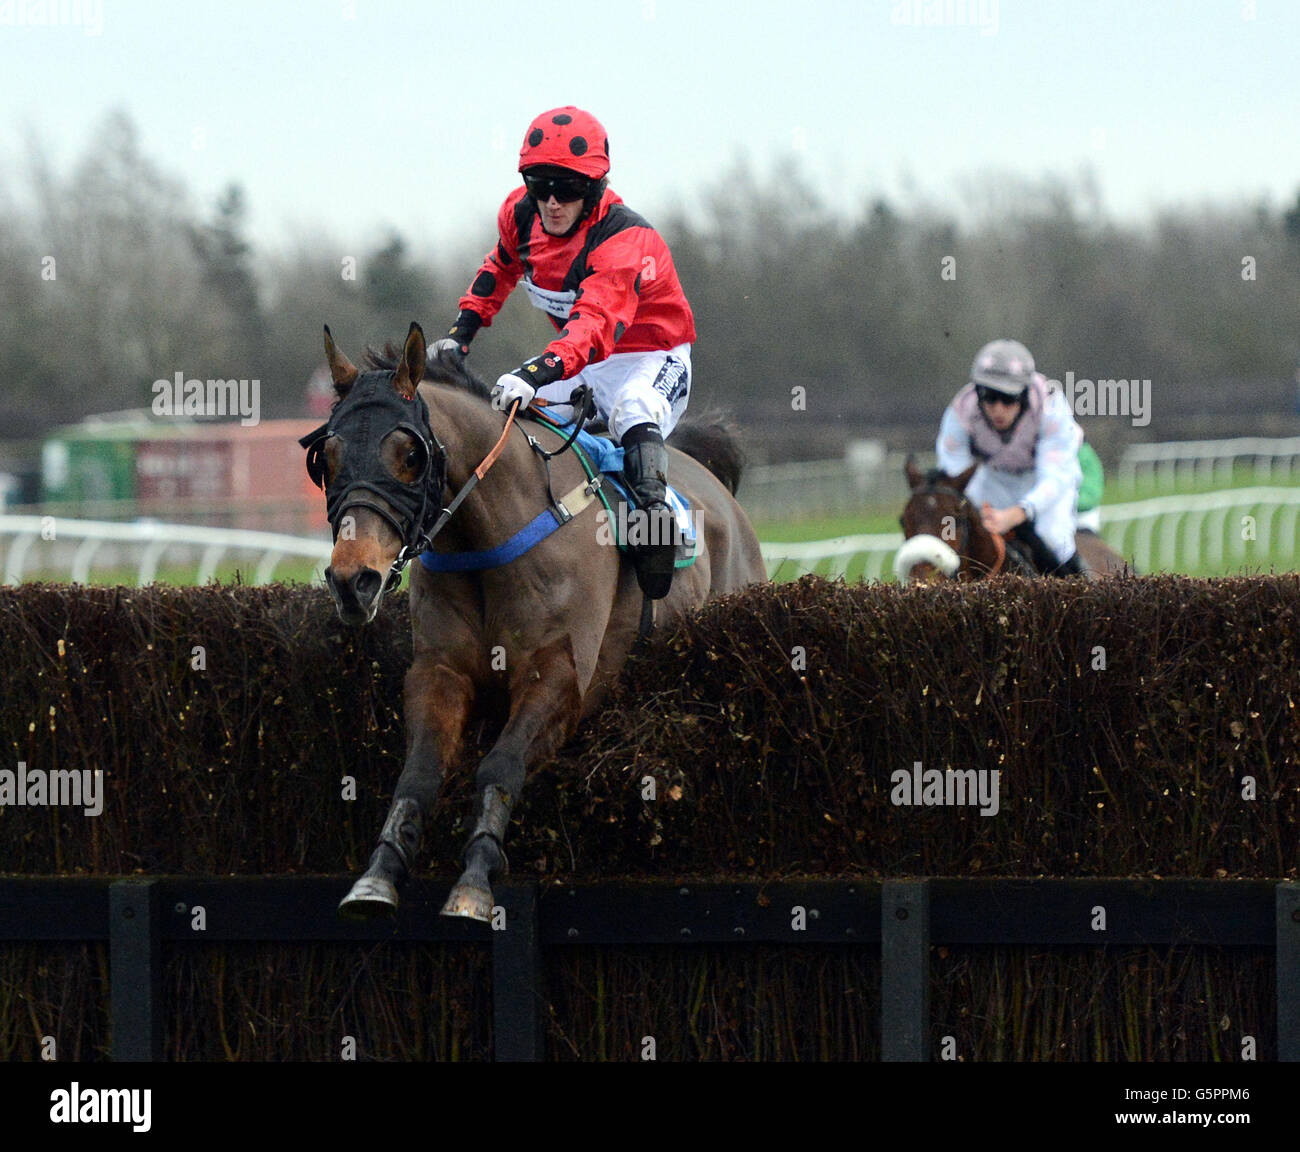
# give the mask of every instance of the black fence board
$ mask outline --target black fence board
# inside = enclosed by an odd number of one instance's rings
[[[878,882],[811,881],[772,883],[685,883],[677,884],[626,882],[601,885],[558,885],[542,893],[542,940],[548,944],[774,943],[795,944],[868,943],[879,942],[880,886]]]
[[[362,923],[338,918],[336,906],[349,889],[353,878],[285,876],[281,877],[169,878],[162,885],[164,908],[163,938],[170,942],[259,941],[305,942],[380,941],[490,942],[489,927],[474,921],[438,915],[452,885],[414,879],[404,887],[396,916]],[[204,929],[195,930],[195,908],[204,908]]]
[[[1273,880],[1026,880],[990,878],[931,881],[932,939],[941,944],[1119,945],[1161,945],[1179,943],[1255,946],[1270,946],[1275,942]],[[1105,931],[1092,928],[1096,908],[1105,909]]]
[[[1285,1062],[1300,1062],[1300,883],[1284,883],[1276,886],[1276,984],[1278,1039],[1278,1060]]]
[[[0,941],[93,941],[109,939],[108,891],[111,881],[102,878],[26,877],[0,877]]]
[[[928,880],[885,882],[881,905],[882,962],[881,975],[881,1023],[882,1061],[929,1061],[930,1003],[930,894]]]
[[[161,1040],[160,955],[162,943],[239,941],[279,943],[405,941],[458,942],[493,946],[494,1033],[498,1060],[543,1059],[543,952],[555,946],[691,944],[882,945],[882,1055],[889,1060],[927,1060],[930,945],[1157,946],[1198,944],[1276,949],[1278,1059],[1300,1061],[1300,884],[1270,880],[1100,879],[1095,880],[1017,879],[815,880],[778,882],[612,882],[584,885],[501,884],[497,897],[506,914],[506,929],[438,915],[450,887],[443,881],[415,880],[406,885],[397,917],[364,925],[340,920],[335,911],[352,878],[333,876],[109,878],[0,877],[0,941],[110,941],[113,1059],[158,1059]],[[205,915],[201,931],[194,924],[199,906]],[[1105,912],[1105,929],[1097,927],[1098,909]]]
[[[540,1061],[544,1059],[545,1034],[543,1024],[544,986],[536,884],[521,885],[497,885],[494,895],[503,914],[503,924],[492,929],[493,959],[494,1054],[497,1061]]]
[[[148,880],[124,880],[112,884],[109,891],[112,1057],[114,1061],[144,1062],[161,1060],[162,1041],[161,945],[159,931],[159,884]]]

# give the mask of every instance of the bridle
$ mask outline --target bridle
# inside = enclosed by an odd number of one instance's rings
[[[335,406],[327,422],[298,441],[307,450],[306,467],[310,479],[327,494],[327,516],[336,542],[345,514],[353,508],[368,508],[392,527],[403,543],[386,577],[385,592],[397,584],[406,565],[426,548],[451,512],[441,504],[447,481],[448,453],[431,427],[427,405],[417,390],[409,400],[392,387],[393,372],[375,372],[363,374]],[[423,458],[418,475],[410,483],[396,479],[380,464],[378,448],[392,431],[405,431],[420,447]],[[334,435],[342,435],[353,443],[338,474],[326,485],[325,442]],[[397,418],[390,422],[375,420],[376,412],[387,411]]]
[[[974,506],[964,492],[941,482],[939,478],[946,474],[932,469],[927,475],[923,486],[914,489],[909,500],[926,495],[943,495],[953,497],[957,503],[955,516],[958,522],[959,540],[955,551],[963,560],[971,562],[968,553],[971,531],[971,521],[975,513]],[[986,576],[995,576],[1003,567],[1006,555],[1006,542],[1000,534],[990,533],[997,552],[996,558],[991,568],[986,572]],[[900,517],[900,527],[905,515]]]
[[[375,371],[359,378],[335,407],[328,421],[298,441],[307,451],[306,467],[310,479],[327,493],[327,516],[336,541],[345,511],[355,507],[370,508],[392,526],[403,543],[384,580],[385,593],[398,584],[406,565],[423,553],[499,457],[520,409],[518,400],[510,406],[500,438],[447,505],[441,506],[447,483],[448,453],[431,426],[427,405],[417,390],[409,401],[392,387],[393,372]],[[358,448],[363,455],[372,450],[376,475],[352,475],[356,468],[349,457],[331,484],[326,487],[325,441],[355,420],[361,423]],[[379,461],[378,446],[394,430],[405,430],[423,447],[424,461],[416,480],[406,483],[391,476]],[[593,404],[592,388],[584,384],[569,397],[579,408],[572,432],[557,451],[545,452],[531,435],[527,441],[546,463],[548,494],[550,490],[550,459],[570,447]],[[392,409],[399,419],[381,432],[371,432],[368,408]],[[385,504],[353,495],[357,492],[378,494]],[[401,518],[394,516],[385,505],[397,508]],[[533,403],[544,407],[545,402],[535,399]]]

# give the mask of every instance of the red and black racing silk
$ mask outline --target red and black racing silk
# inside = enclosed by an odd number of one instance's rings
[[[681,288],[669,249],[657,232],[608,188],[596,208],[570,237],[553,237],[543,229],[533,201],[522,185],[507,197],[498,215],[499,241],[477,273],[459,308],[477,313],[487,327],[521,278],[533,304],[547,313],[558,333],[545,352],[560,356],[567,379],[590,363],[602,361],[613,353],[666,350],[696,340],[692,311]]]

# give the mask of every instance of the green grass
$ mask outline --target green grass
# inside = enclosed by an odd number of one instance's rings
[[[1149,479],[1142,480],[1133,485],[1121,485],[1112,477],[1108,476],[1103,504],[1129,502],[1170,495],[1188,495],[1250,487],[1300,487],[1300,475],[1288,478],[1284,473],[1276,475],[1271,479],[1256,475],[1252,466],[1239,464],[1234,470],[1232,477],[1220,479],[1206,478],[1201,480],[1183,479],[1175,486],[1163,486]]]
[[[890,533],[899,531],[899,519],[901,508],[891,512],[812,519],[780,521],[755,521],[754,526],[761,541],[803,542],[862,534]]]
[[[900,508],[866,508],[858,515],[782,520],[754,521],[758,537],[765,542],[799,543],[865,534],[898,532]],[[1269,481],[1255,478],[1253,467],[1239,465],[1230,481],[1183,481],[1174,489],[1164,489],[1150,482],[1123,489],[1110,478],[1103,504],[1123,503],[1171,494],[1191,495],[1203,492],[1259,486],[1300,487],[1300,476],[1290,482],[1284,477]],[[1283,551],[1275,541],[1260,540],[1246,543],[1244,558],[1225,557],[1224,565],[1192,564],[1181,559],[1178,571],[1188,575],[1221,575],[1240,572],[1294,571],[1300,568],[1300,557]],[[313,582],[312,565],[306,561],[288,558],[278,565],[273,576],[279,582]],[[117,569],[92,569],[90,583],[96,585],[135,584],[135,568]],[[250,582],[257,565],[255,560],[245,564],[230,563],[219,566],[216,577],[221,583]],[[162,567],[157,578],[159,583],[185,585],[194,583],[194,567]],[[67,570],[47,572],[28,570],[24,578],[67,581]],[[847,570],[850,581],[861,577],[866,562],[858,560]],[[790,574],[777,573],[777,579],[790,578]]]
[[[138,568],[91,568],[88,583],[93,586],[136,585]],[[298,560],[286,559],[277,566],[273,575],[274,582],[298,583],[317,582],[319,577],[313,578],[311,563]],[[246,565],[234,564],[219,565],[214,575],[214,581],[222,584],[251,583],[258,564],[254,561]],[[157,570],[156,583],[178,586],[187,586],[195,583],[196,566],[171,567],[162,566]],[[46,581],[68,582],[68,570],[65,565],[62,569],[44,571],[29,566],[24,572],[24,582]]]
[[[862,534],[891,533],[899,530],[899,509],[866,508],[861,515],[755,522],[756,531],[763,542],[800,543]],[[1203,554],[1199,563],[1193,564],[1185,553],[1180,553],[1176,571],[1190,576],[1209,576],[1300,571],[1300,554],[1282,548],[1278,539],[1280,533],[1274,533],[1272,538],[1245,542],[1243,557],[1226,556],[1221,564],[1211,564]],[[1125,488],[1109,482],[1102,505],[1125,503],[1169,495],[1193,495],[1205,492],[1254,487],[1300,487],[1300,476],[1289,482],[1284,476],[1270,481],[1255,477],[1253,468],[1239,465],[1230,481],[1186,481],[1173,488],[1162,488],[1151,482]],[[848,567],[849,581],[860,578],[866,562],[859,560]],[[776,579],[792,578],[779,572]],[[1264,524],[1261,517],[1259,528],[1262,534]],[[825,572],[825,564],[817,570]]]

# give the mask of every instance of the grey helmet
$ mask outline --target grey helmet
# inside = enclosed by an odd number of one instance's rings
[[[1035,365],[1032,355],[1024,345],[1017,341],[1009,339],[998,339],[983,346],[975,357],[971,367],[970,380],[974,385],[992,389],[1015,398],[1022,397],[1029,386],[1035,371]]]

